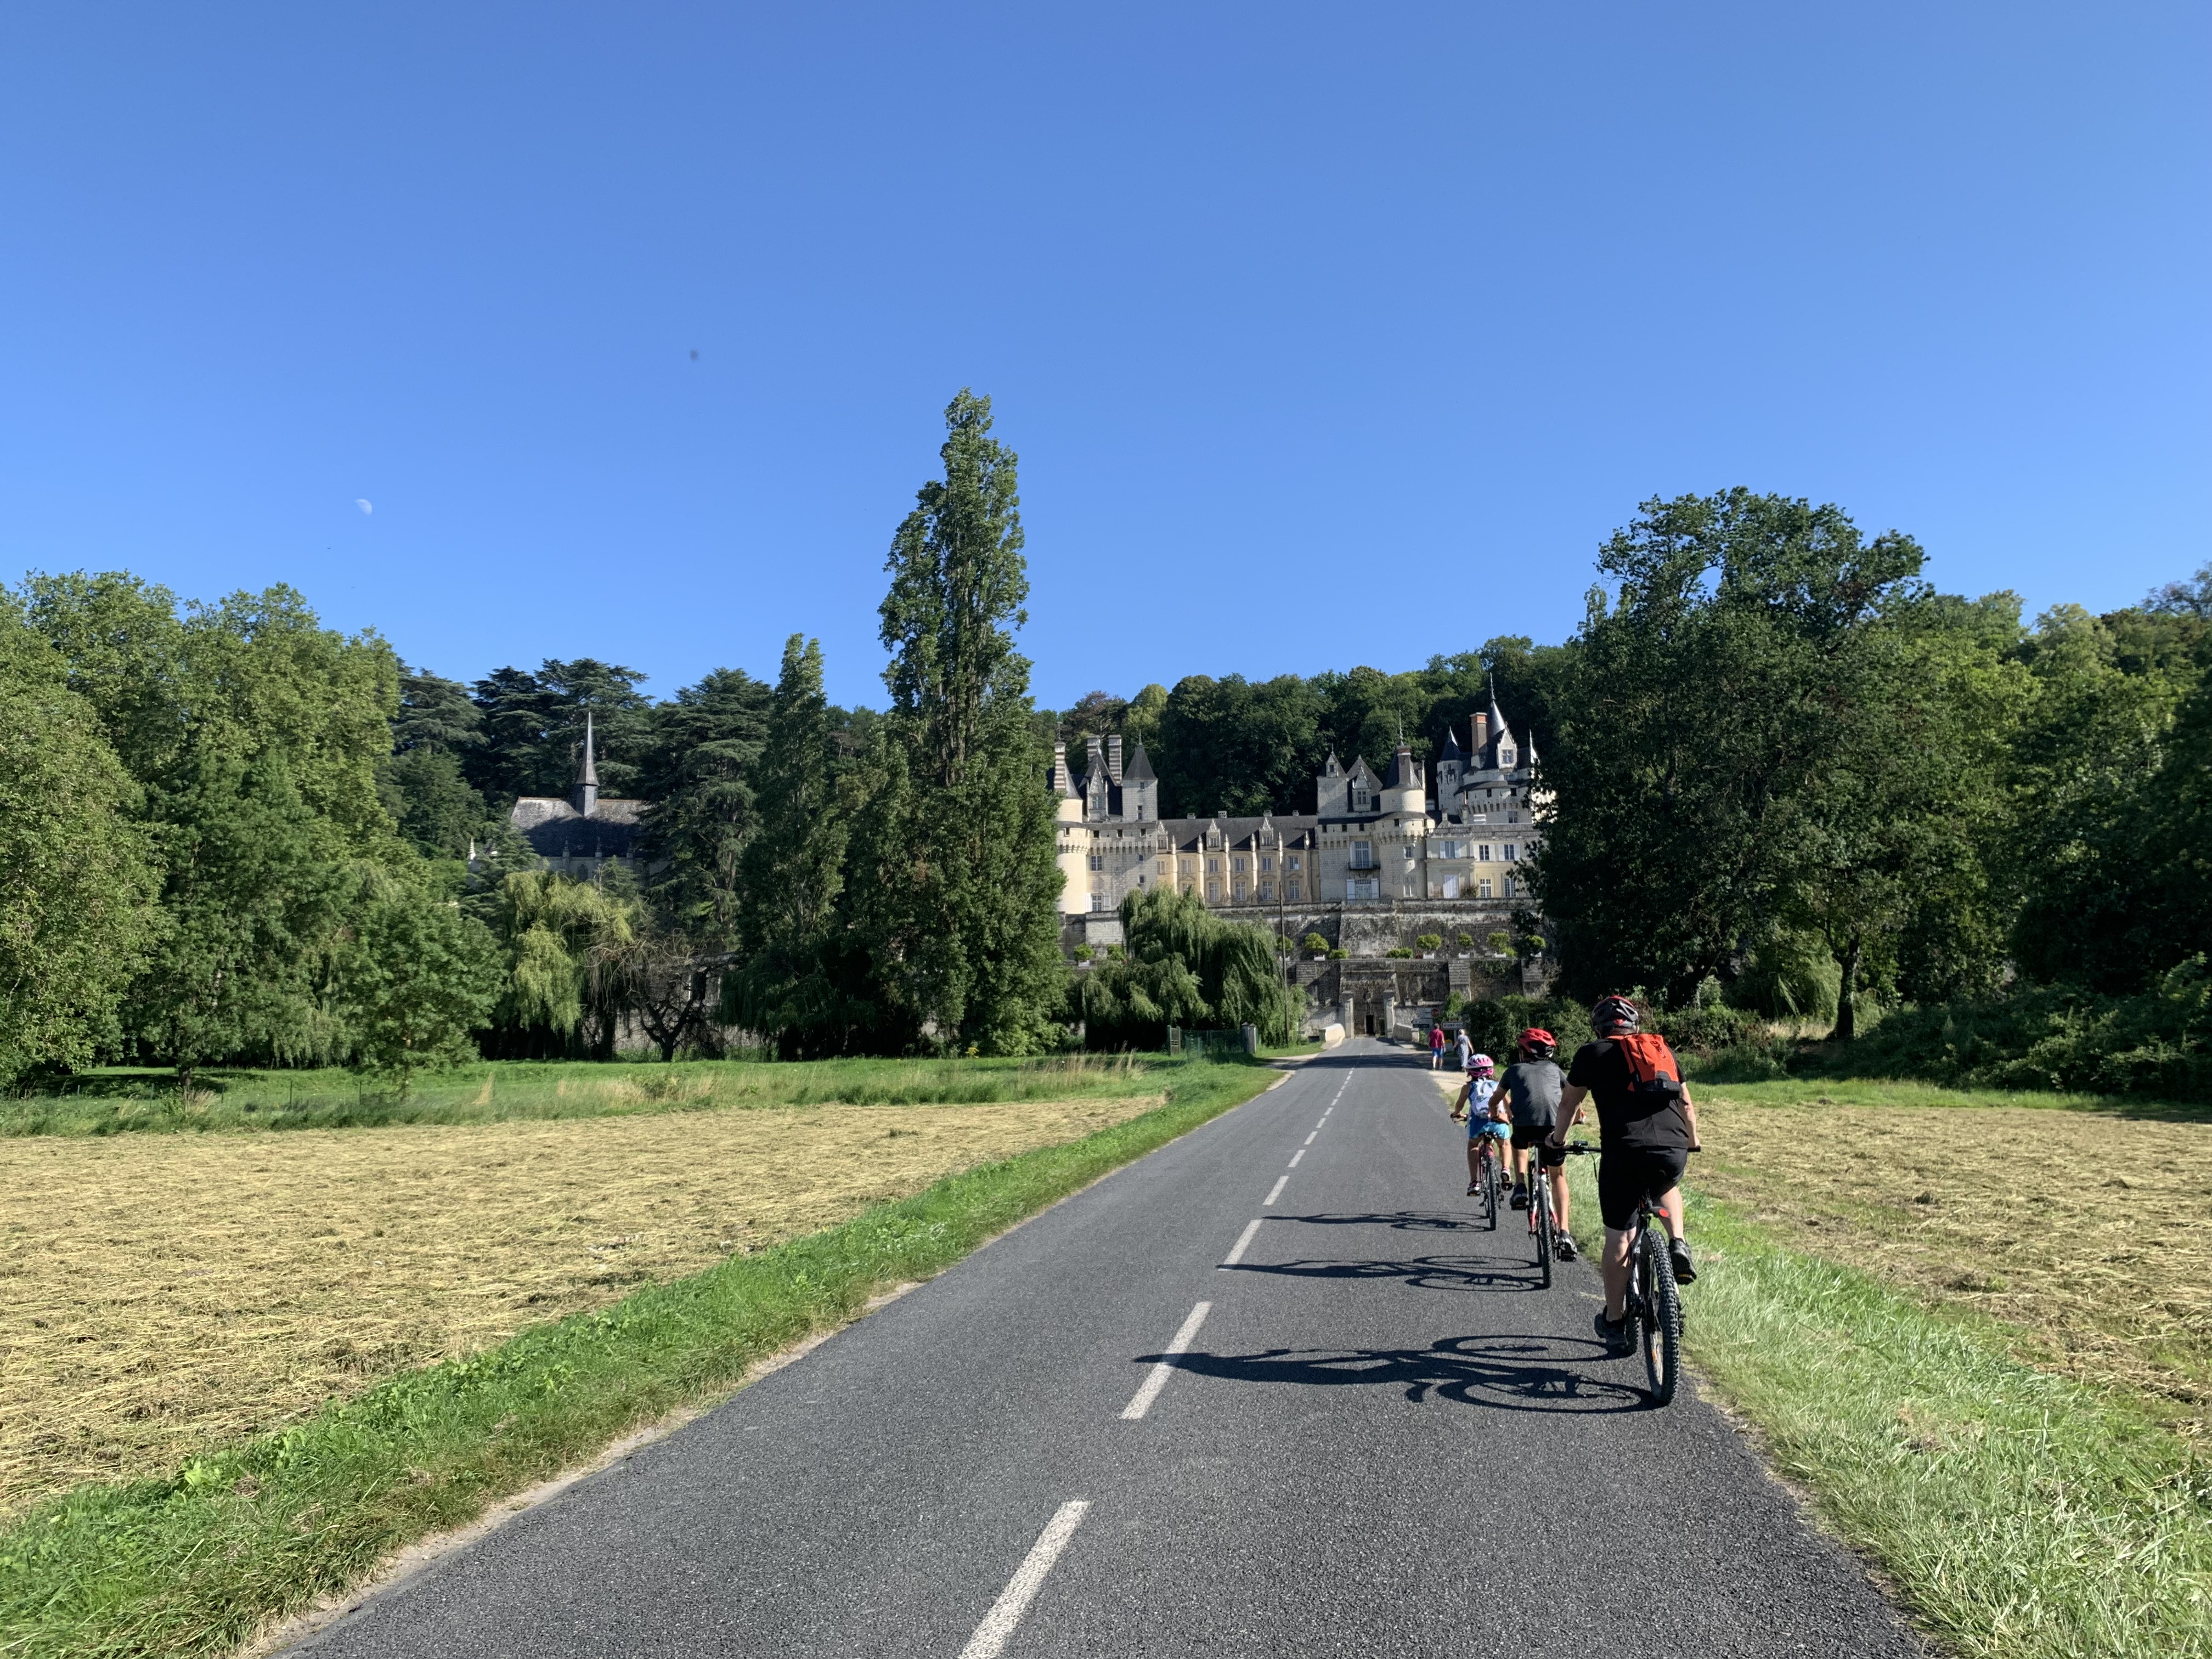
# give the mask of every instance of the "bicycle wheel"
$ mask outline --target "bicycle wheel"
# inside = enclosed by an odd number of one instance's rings
[[[1640,1339],[1652,1403],[1664,1407],[1674,1399],[1679,1382],[1681,1311],[1678,1288],[1663,1231],[1656,1226],[1646,1225],[1637,1252],[1643,1260],[1639,1276],[1644,1283],[1645,1308]]]
[[[1548,1184],[1542,1179],[1535,1159],[1532,1155],[1529,1171],[1529,1211],[1542,1286],[1548,1288],[1553,1282],[1554,1231]]]
[[[1486,1139],[1484,1164],[1484,1183],[1488,1230],[1494,1231],[1498,1228],[1501,1202],[1499,1162],[1494,1149],[1494,1144]]]

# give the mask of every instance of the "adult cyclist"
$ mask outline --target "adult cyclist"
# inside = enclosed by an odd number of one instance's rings
[[[1552,1033],[1539,1027],[1524,1030],[1517,1038],[1518,1060],[1506,1068],[1490,1102],[1492,1114],[1510,1123],[1511,1207],[1523,1210],[1532,1200],[1529,1182],[1539,1174],[1549,1182],[1556,1227],[1555,1249],[1560,1260],[1574,1260],[1577,1250],[1568,1231],[1569,1196],[1565,1176],[1565,1150],[1548,1144],[1555,1124],[1565,1079],[1554,1060],[1557,1042]]]
[[[1468,1195],[1476,1194],[1480,1186],[1480,1152],[1486,1137],[1504,1141],[1510,1136],[1507,1125],[1494,1117],[1490,1109],[1491,1097],[1497,1087],[1492,1059],[1486,1054],[1475,1054],[1467,1064],[1468,1079],[1458,1093],[1449,1111],[1453,1121],[1466,1121],[1468,1126],[1467,1157],[1469,1182]],[[1502,1156],[1504,1146],[1492,1149]]]
[[[1579,1048],[1569,1070],[1548,1144],[1564,1147],[1568,1128],[1581,1118],[1586,1098],[1595,1103],[1600,1126],[1599,1200],[1607,1235],[1601,1265],[1606,1303],[1595,1319],[1597,1332],[1616,1356],[1633,1351],[1625,1317],[1633,1218],[1639,1202],[1648,1201],[1664,1216],[1674,1276],[1680,1284],[1693,1282],[1697,1273],[1685,1235],[1680,1183],[1690,1153],[1700,1150],[1693,1103],[1686,1085],[1671,1090],[1642,1087],[1624,1040],[1637,1037],[1642,1014],[1631,999],[1608,994],[1591,1009],[1595,1040]]]

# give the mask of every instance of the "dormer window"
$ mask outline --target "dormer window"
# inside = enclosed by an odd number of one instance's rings
[[[1516,751],[1515,746],[1510,743],[1501,743],[1498,748],[1498,762],[1501,769],[1512,769],[1516,763]]]

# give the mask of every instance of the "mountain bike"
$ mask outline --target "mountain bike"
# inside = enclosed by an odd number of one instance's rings
[[[1542,1167],[1540,1145],[1527,1148],[1528,1197],[1527,1205],[1530,1238],[1534,1249],[1543,1286],[1548,1288],[1553,1282],[1553,1267],[1559,1231],[1555,1219],[1548,1171]],[[1565,1149],[1570,1152],[1596,1151],[1584,1143],[1573,1143]]]
[[[1652,1404],[1662,1407],[1671,1403],[1678,1391],[1683,1312],[1663,1215],[1647,1199],[1640,1200],[1631,1223],[1630,1277],[1624,1311],[1631,1337],[1642,1353]],[[1567,1152],[1576,1154],[1598,1154],[1599,1146],[1579,1141],[1568,1144]]]
[[[1476,1191],[1487,1230],[1495,1231],[1498,1227],[1502,1199],[1501,1188],[1501,1159],[1497,1150],[1498,1142],[1496,1137],[1486,1134],[1480,1138]]]

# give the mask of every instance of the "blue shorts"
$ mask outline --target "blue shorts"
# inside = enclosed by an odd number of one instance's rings
[[[1487,1136],[1501,1139],[1510,1139],[1512,1125],[1469,1113],[1469,1140]]]

